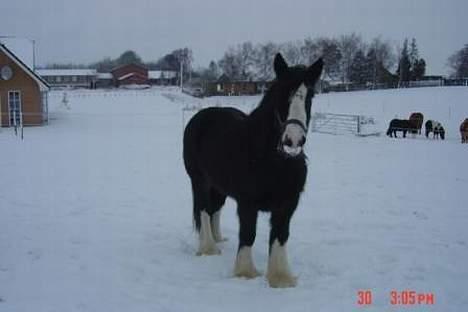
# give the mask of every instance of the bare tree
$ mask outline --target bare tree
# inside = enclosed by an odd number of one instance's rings
[[[332,39],[324,37],[319,37],[321,38],[316,39],[316,45],[319,52],[319,56],[323,57],[324,63],[324,76],[331,80],[336,80],[340,79],[341,74],[340,69],[340,65],[342,56],[336,39]]]
[[[238,79],[240,76],[240,71],[239,67],[237,63],[237,59],[236,52],[234,48],[230,47],[224,54],[224,55],[218,64],[223,73],[231,79]]]
[[[302,59],[301,63],[306,64],[312,64],[317,58],[321,56],[321,51],[319,51],[319,46],[318,48],[317,40],[309,38],[304,39],[304,43],[301,48],[302,58]]]
[[[451,56],[450,56],[448,60],[448,64],[452,69],[452,76],[458,78],[464,78],[468,77],[468,44],[465,44],[464,48],[456,52]]]
[[[261,80],[269,80],[274,79],[274,75],[273,66],[272,66],[275,54],[279,51],[278,45],[272,42],[268,42],[264,44],[258,44],[255,48],[254,64],[255,72],[255,78]]]
[[[293,64],[295,65],[303,63],[302,45],[301,41],[290,41],[280,45],[280,49],[283,54],[283,55],[288,62],[289,64]]]
[[[354,33],[349,34],[340,36],[337,41],[339,49],[341,53],[340,66],[341,76],[342,82],[346,82],[350,81],[351,67],[354,59],[358,51],[362,51],[364,44],[361,37]]]

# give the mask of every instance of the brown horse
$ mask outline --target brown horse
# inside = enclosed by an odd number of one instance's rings
[[[416,113],[411,113],[409,120],[412,121],[413,124],[416,129],[418,134],[421,134],[421,129],[423,124],[424,118],[423,114],[419,112],[414,112]],[[411,132],[415,134],[417,133],[415,132]]]
[[[462,143],[468,143],[468,118],[467,118],[461,123],[460,128],[460,130]]]

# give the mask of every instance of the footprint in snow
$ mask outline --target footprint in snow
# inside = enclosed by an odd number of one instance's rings
[[[415,217],[422,220],[427,220],[428,218],[424,213],[416,211],[413,211],[413,215],[417,216]]]

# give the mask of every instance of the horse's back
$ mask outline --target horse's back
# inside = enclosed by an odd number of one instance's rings
[[[183,147],[184,161],[187,172],[191,175],[204,169],[207,164],[218,165],[215,163],[222,159],[228,159],[232,158],[234,154],[242,152],[242,144],[246,129],[246,119],[247,115],[238,109],[230,108],[211,107],[202,110],[195,114],[186,126],[184,133],[184,145]],[[222,163],[217,167],[222,167]]]
[[[468,130],[468,119],[466,119],[461,123],[460,127],[460,131],[463,132],[467,132]]]

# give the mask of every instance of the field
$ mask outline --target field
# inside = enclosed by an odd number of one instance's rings
[[[295,289],[270,289],[264,277],[249,281],[233,278],[232,273],[237,246],[238,225],[234,201],[228,201],[222,216],[223,234],[230,239],[221,245],[222,256],[195,257],[197,242],[192,226],[190,185],[182,163],[182,130],[191,113],[181,114],[184,106],[233,105],[249,112],[259,101],[259,97],[221,97],[196,100],[173,89],[155,89],[140,91],[68,91],[70,110],[61,105],[62,91],[50,94],[51,121],[48,126],[25,129],[23,142],[15,136],[12,129],[0,129],[0,145],[3,151],[0,163],[0,312],[57,311],[358,311],[358,291],[371,290],[373,301],[366,311],[462,311],[468,304],[466,285],[468,278],[468,146],[460,144],[458,125],[468,114],[468,87],[451,87],[326,94],[314,98],[313,111],[374,116],[379,130],[384,133],[391,118],[408,118],[410,112],[421,111],[427,118],[442,121],[447,131],[447,141],[436,141],[423,137],[400,139],[309,133],[307,148],[309,171],[306,189],[292,222],[288,249],[292,271],[300,277]],[[258,268],[265,273],[268,253],[268,215],[261,215],[253,255]],[[436,301],[431,305],[390,305],[391,290],[433,294]]]

